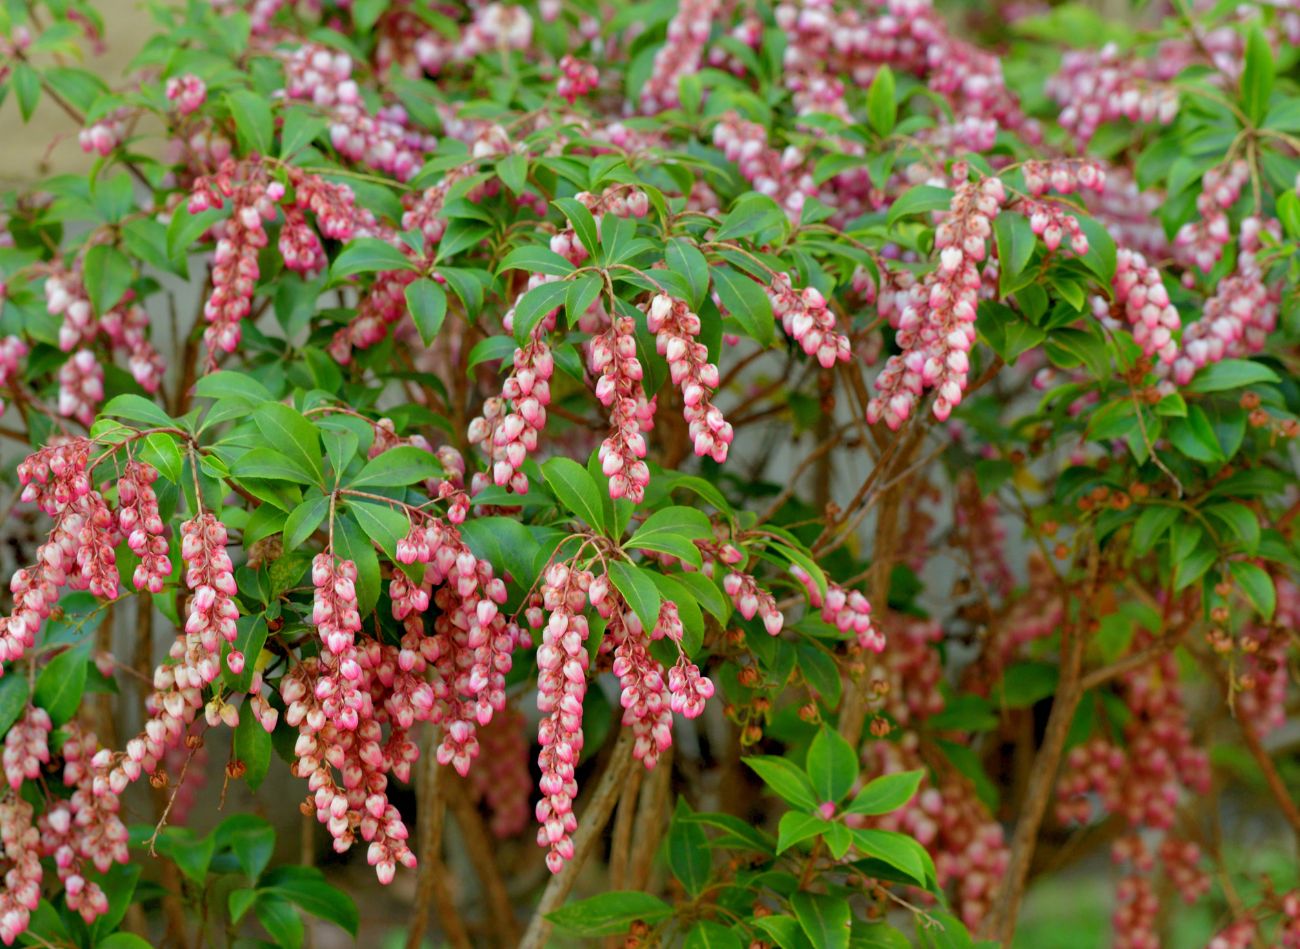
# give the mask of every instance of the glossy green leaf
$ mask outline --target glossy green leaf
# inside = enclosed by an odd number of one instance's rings
[[[542,472],[547,484],[569,513],[579,518],[598,531],[604,531],[603,501],[595,482],[587,470],[570,458],[556,457],[547,460],[542,466]]]
[[[852,747],[837,731],[823,724],[809,747],[806,770],[815,792],[822,802],[839,802],[848,792],[857,779],[859,770],[857,756]]]
[[[811,942],[821,949],[848,949],[851,923],[851,912],[846,898],[829,894],[800,891],[791,896],[791,904],[800,925]]]
[[[545,916],[560,934],[583,937],[592,937],[624,934],[638,920],[653,925],[670,917],[673,911],[667,903],[650,893],[635,891],[613,891],[567,904]]]
[[[741,759],[744,763],[757,773],[766,785],[778,795],[794,807],[810,812],[816,809],[819,803],[815,790],[806,773],[788,760],[772,756],[751,756]]]
[[[924,770],[914,770],[883,775],[874,779],[861,789],[846,809],[847,813],[874,816],[893,812],[904,806],[915,795],[924,776]]]
[[[447,311],[447,296],[445,290],[434,280],[423,278],[408,285],[405,291],[405,297],[408,311],[424,345],[431,346],[443,325]]]

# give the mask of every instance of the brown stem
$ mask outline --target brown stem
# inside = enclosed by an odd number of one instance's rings
[[[1040,828],[1045,815],[1072,722],[1082,694],[1082,666],[1089,620],[1086,613],[1075,622],[1066,624],[1062,630],[1060,676],[1041,748],[1035,757],[1032,775],[1012,838],[1008,865],[991,914],[985,925],[986,931],[1005,946],[1010,947]],[[1096,590],[1097,552],[1094,544],[1089,559],[1089,582],[1082,602],[1086,610]]]
[[[632,834],[636,812],[639,791],[642,783],[643,769],[634,769],[630,778],[624,787],[618,805],[618,811],[613,831],[609,865],[611,889],[617,891],[625,888],[631,849]]]
[[[420,949],[428,922],[429,905],[438,897],[437,891],[443,869],[439,857],[445,813],[445,803],[442,792],[445,769],[437,764],[435,750],[440,737],[438,729],[428,729],[425,747],[421,756],[425,763],[420,776],[417,831],[420,860],[420,867],[413,913],[406,943],[407,949]]]
[[[526,931],[519,945],[519,949],[541,949],[546,945],[552,925],[545,917],[564,903],[577,880],[578,874],[596,846],[619,798],[633,763],[632,753],[634,741],[631,729],[623,728],[596,789],[579,819],[578,830],[573,836],[574,854],[558,874],[553,875],[544,891]]]
[[[461,830],[466,849],[485,893],[490,920],[500,945],[506,947],[515,945],[519,937],[518,922],[497,861],[494,844],[463,779],[449,778],[446,785],[447,801]]]
[[[672,763],[671,756],[673,751],[671,747],[661,758],[647,780],[643,780],[637,808],[638,819],[635,823],[632,851],[633,858],[627,882],[629,890],[643,890],[647,887],[659,841],[663,831],[670,796]]]

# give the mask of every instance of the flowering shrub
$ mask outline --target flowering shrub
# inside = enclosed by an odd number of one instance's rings
[[[19,510],[8,543],[20,556],[1,623],[0,942],[49,946],[304,944],[308,913],[377,945],[387,919],[361,919],[339,865],[366,861],[380,885],[413,877],[408,943],[540,946],[556,938],[618,936],[628,945],[817,947],[1010,944],[1028,884],[1101,847],[1114,857],[1113,945],[1300,946],[1296,875],[1260,875],[1223,826],[1243,806],[1300,835],[1293,733],[1300,554],[1296,543],[1300,253],[1300,12],[1290,3],[1147,6],[1148,33],[1071,6],[997,5],[990,25],[947,19],[925,1],[618,4],[226,1],[168,7],[121,84],[71,62],[100,35],[94,5],[70,0],[0,9],[0,90],[26,119],[41,104],[74,118],[92,170],[5,194],[0,209],[0,368]],[[302,802],[300,862],[275,849],[292,824],[264,819],[279,796]]]

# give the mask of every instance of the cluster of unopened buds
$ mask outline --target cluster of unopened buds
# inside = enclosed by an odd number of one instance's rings
[[[166,579],[172,571],[168,545],[153,483],[158,478],[158,471],[150,465],[136,461],[128,461],[117,484],[118,492],[117,525],[131,551],[140,559],[133,573],[133,583],[137,590],[146,590],[155,594],[162,592]]]
[[[647,308],[647,322],[649,330],[656,338],[656,349],[668,362],[671,381],[681,389],[684,414],[695,453],[721,463],[725,461],[734,435],[733,428],[712,401],[713,392],[720,385],[717,365],[709,361],[707,347],[697,341],[701,328],[700,318],[683,302],[661,293],[654,296]]]
[[[1156,80],[1147,64],[1141,61],[1127,60],[1116,44],[1110,43],[1097,52],[1071,51],[1064,55],[1060,71],[1047,82],[1047,92],[1063,107],[1058,118],[1060,124],[1073,133],[1078,144],[1087,144],[1101,124],[1121,119],[1135,122],[1169,124],[1178,112],[1178,95],[1174,88]]]
[[[180,115],[185,116],[194,112],[200,108],[206,99],[206,84],[197,76],[189,73],[168,79],[165,88],[166,97],[175,104]]]
[[[1174,383],[1185,385],[1200,368],[1232,356],[1248,356],[1262,348],[1269,334],[1276,328],[1282,288],[1275,282],[1266,280],[1257,258],[1261,245],[1261,233],[1266,231],[1276,238],[1278,232],[1276,221],[1265,224],[1255,217],[1248,217],[1241,223],[1236,270],[1218,283],[1212,295],[1206,300],[1201,317],[1186,327],[1171,363],[1170,370]]]
[[[1172,334],[1180,328],[1181,322],[1177,309],[1173,306],[1158,269],[1150,265],[1140,253],[1122,247],[1117,253],[1116,269],[1112,284],[1114,292],[1114,303],[1101,296],[1092,297],[1093,313],[1104,322],[1117,325],[1113,315],[1116,308],[1132,329],[1133,338],[1145,355],[1158,357],[1162,363],[1173,363],[1178,354],[1178,345]]]
[[[885,646],[885,638],[872,624],[870,604],[861,592],[847,589],[833,582],[827,582],[827,591],[824,597],[815,579],[802,567],[794,564],[789,570],[805,588],[811,605],[815,608],[820,607],[822,619],[842,632],[852,632],[855,636],[859,647],[874,652],[881,652]]]
[[[560,75],[556,84],[556,90],[559,95],[571,104],[596,88],[599,80],[599,72],[594,64],[580,60],[571,55],[565,55],[559,62]]]
[[[849,338],[838,331],[835,316],[821,292],[811,285],[796,293],[787,274],[777,274],[768,292],[773,304],[773,311],[780,319],[785,332],[800,345],[806,354],[815,358],[823,368],[829,369],[838,361],[847,362],[853,357]]]
[[[906,291],[890,314],[902,353],[891,357],[875,383],[877,391],[868,404],[867,417],[870,424],[882,420],[895,431],[909,417],[925,389],[937,389],[932,413],[943,422],[963,397],[970,365],[968,357],[976,336],[974,323],[982,280],[980,266],[985,259],[993,222],[1007,196],[1001,180],[989,177],[977,182],[964,181],[967,170],[959,163],[952,172],[959,181],[950,209],[935,231],[935,247],[940,257],[938,269]]]
[[[641,503],[650,476],[644,459],[648,450],[644,433],[653,427],[655,403],[646,398],[641,382],[643,371],[636,352],[635,322],[629,317],[614,316],[607,330],[592,339],[588,353],[588,367],[596,379],[595,393],[599,401],[610,409],[610,435],[600,444],[599,455],[603,472],[609,480],[609,494],[614,499],[626,497],[634,503]]]
[[[771,197],[784,208],[791,218],[797,218],[808,198],[820,193],[803,152],[793,144],[778,152],[769,146],[766,131],[760,124],[743,120],[733,113],[727,113],[714,128],[713,143],[721,149],[728,160],[736,163],[739,171],[758,193]]]
[[[739,571],[731,571],[723,578],[723,588],[743,618],[747,620],[759,617],[769,635],[776,636],[781,632],[784,624],[784,617],[771,593],[761,588],[753,576]]]
[[[203,335],[213,361],[218,350],[228,353],[235,351],[241,337],[240,321],[249,313],[256,283],[260,274],[257,254],[269,241],[263,224],[276,218],[278,204],[285,194],[285,188],[280,182],[268,179],[260,162],[245,162],[241,166],[228,159],[213,178],[198,178],[187,207],[192,215],[211,208],[221,208],[228,200],[232,207],[232,214],[221,226],[221,235],[217,242],[212,273],[213,292],[205,304],[204,315],[209,324]]]
[[[1250,169],[1247,161],[1237,160],[1225,166],[1210,169],[1203,175],[1201,192],[1196,199],[1198,218],[1183,224],[1175,238],[1175,247],[1179,257],[1208,274],[1222,256],[1223,249],[1231,239],[1230,210],[1239,198],[1243,187],[1249,179]]]
[[[181,524],[182,556],[185,566],[184,580],[191,593],[186,614],[184,633],[208,654],[200,659],[196,667],[201,681],[195,684],[204,685],[214,680],[219,672],[219,656],[222,642],[233,644],[237,637],[238,608],[234,600],[237,591],[231,561],[226,549],[228,537],[225,525],[212,514],[205,512]],[[232,647],[227,657],[227,664],[233,673],[238,674],[243,670],[244,656]]]
[[[543,716],[538,731],[541,800],[536,805],[539,845],[548,848],[546,863],[552,873],[558,873],[575,852],[572,837],[578,826],[573,809],[578,790],[575,771],[583,746],[583,702],[586,692],[589,661],[586,642],[590,628],[583,612],[589,600],[589,593],[595,585],[597,601],[602,601],[601,586],[589,571],[569,567],[563,563],[555,563],[546,570],[541,589],[544,609],[549,612],[537,652],[538,680],[538,707]],[[599,582],[608,595],[607,583],[602,576]]]
[[[641,106],[646,113],[658,112],[679,105],[679,82],[682,77],[695,73],[699,68],[715,15],[720,5],[718,0],[684,0],[668,25],[666,41],[656,52],[651,72],[641,89]]]
[[[491,481],[521,494],[528,492],[528,479],[521,469],[528,453],[536,449],[540,432],[546,423],[546,408],[550,402],[550,379],[554,371],[554,358],[541,330],[514,352],[513,370],[503,386],[501,397],[485,400],[481,415],[472,420],[468,429],[468,440],[480,445],[492,461]],[[537,326],[544,328],[545,320]]]
[[[110,155],[126,138],[128,113],[125,109],[119,109],[78,132],[78,142],[83,152],[96,153],[103,157]]]
[[[622,724],[630,728],[634,737],[633,756],[649,768],[654,767],[659,757],[672,745],[672,715],[662,666],[648,651],[649,640],[640,619],[618,595],[610,595],[608,578],[601,576],[592,581],[588,596],[598,612],[607,622],[607,641],[614,644],[612,670],[619,680],[620,704],[623,709]]]

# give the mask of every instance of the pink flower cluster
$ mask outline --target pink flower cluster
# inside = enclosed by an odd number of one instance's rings
[[[0,942],[9,947],[29,927],[31,913],[37,910],[41,897],[41,885],[44,873],[40,860],[41,833],[34,824],[34,807],[15,793],[5,793],[0,798],[0,848],[9,867],[4,876],[4,885],[0,890]]]
[[[665,638],[677,645],[678,659],[668,671],[669,702],[671,710],[692,720],[702,714],[706,702],[715,692],[714,683],[707,677],[702,675],[696,663],[690,661],[683,650],[682,643],[685,630],[675,603],[665,601],[661,606],[656,624],[650,635],[652,640],[657,641]]]
[[[225,525],[212,514],[205,512],[181,524],[182,544],[181,554],[186,567],[184,579],[192,594],[188,602],[184,630],[191,654],[199,655],[199,649],[206,653],[193,667],[199,676],[198,687],[214,680],[219,672],[219,657],[222,640],[233,645],[237,637],[238,609],[233,598],[237,592],[231,561],[226,549],[228,539]],[[244,660],[242,654],[232,648],[227,657],[228,667],[237,675],[241,672]]]
[[[699,69],[704,49],[720,6],[718,0],[683,0],[669,24],[665,44],[656,52],[651,72],[641,89],[641,109],[648,114],[679,106],[679,83],[682,77],[693,74]]]
[[[477,730],[482,760],[468,774],[479,797],[483,800],[489,813],[489,826],[493,834],[499,838],[512,837],[522,832],[529,822],[529,802],[532,792],[532,783],[528,768],[530,749],[526,736],[526,723],[523,715],[512,703],[495,715],[488,725]]]
[[[1141,61],[1127,60],[1113,42],[1098,51],[1069,51],[1064,55],[1060,71],[1048,80],[1047,92],[1062,108],[1058,120],[1062,126],[1071,132],[1081,147],[1089,142],[1100,125],[1123,118],[1133,122],[1170,124],[1178,112],[1178,96],[1175,88],[1156,79],[1151,65]]]
[[[549,613],[537,652],[538,680],[538,707],[543,716],[539,728],[541,778],[538,785],[543,796],[536,806],[539,845],[548,848],[546,863],[552,873],[558,873],[574,854],[572,836],[578,825],[573,809],[578,789],[575,772],[583,747],[583,705],[589,661],[586,646],[589,628],[583,613],[593,586],[597,607],[608,593],[607,581],[602,577],[598,582],[589,571],[574,569],[560,562],[547,568],[541,589],[544,607]]]
[[[165,93],[168,100],[174,102],[180,115],[185,116],[194,112],[200,108],[206,99],[206,84],[198,76],[191,74],[184,74],[167,79],[165,87]]]
[[[1116,270],[1113,280],[1114,304],[1101,295],[1092,297],[1092,308],[1095,315],[1105,323],[1117,327],[1116,310],[1132,329],[1133,338],[1145,355],[1157,357],[1163,363],[1172,364],[1178,354],[1178,345],[1172,334],[1182,326],[1179,314],[1171,302],[1158,269],[1150,265],[1140,253],[1121,247],[1117,254]]]
[[[520,470],[528,454],[536,449],[539,435],[546,422],[546,407],[550,402],[550,380],[554,371],[554,359],[545,340],[547,319],[542,319],[527,344],[514,351],[513,370],[503,385],[502,396],[485,400],[481,415],[470,421],[467,436],[471,442],[479,445],[492,461],[492,482],[520,494],[528,492],[528,477]]]
[[[803,152],[793,144],[780,151],[769,146],[766,130],[759,124],[743,120],[734,113],[726,113],[714,128],[713,140],[729,161],[735,162],[742,176],[751,183],[755,191],[773,198],[793,220],[799,216],[808,198],[818,196],[819,192]]]
[[[749,620],[759,616],[768,634],[774,636],[780,633],[784,624],[784,616],[777,606],[772,594],[760,587],[753,576],[739,571],[731,571],[723,578],[723,589],[732,600],[737,610],[745,620]]]
[[[96,153],[102,157],[110,155],[126,138],[129,113],[124,109],[118,109],[78,132],[78,141],[82,151],[88,154]]]
[[[120,817],[121,806],[117,793],[100,772],[111,757],[111,752],[99,748],[95,735],[82,729],[75,721],[63,726],[68,736],[60,751],[64,759],[63,784],[73,790],[70,799],[57,801],[38,819],[42,855],[53,858],[58,875],[64,886],[66,903],[89,924],[109,909],[107,896],[96,882],[86,879],[84,861],[88,861],[99,873],[106,873],[115,863],[126,864],[129,859],[127,828]]]
[[[955,167],[953,174],[960,181],[948,212],[935,232],[935,248],[940,254],[939,268],[903,292],[890,314],[902,354],[891,356],[875,383],[877,391],[867,406],[867,420],[873,424],[881,419],[895,431],[910,416],[926,388],[938,389],[932,412],[942,422],[962,399],[969,369],[969,352],[974,343],[976,310],[982,279],[979,265],[985,260],[992,223],[1007,195],[999,178],[987,178],[978,182],[965,181],[965,168]]]
[[[580,60],[573,56],[565,54],[558,64],[560,74],[556,84],[556,92],[572,105],[579,98],[584,96],[596,88],[599,80],[599,72],[594,64]]]
[[[871,619],[871,605],[860,591],[848,590],[836,583],[828,581],[826,597],[822,596],[820,589],[813,577],[799,565],[791,565],[790,572],[805,588],[811,605],[815,608],[820,607],[822,619],[842,632],[853,632],[859,647],[877,653],[881,652],[885,646],[884,636],[873,626]]]
[[[254,159],[237,164],[232,160],[224,161],[216,176],[197,178],[188,206],[189,213],[197,214],[210,208],[220,208],[229,200],[233,212],[223,224],[217,244],[212,275],[213,291],[205,305],[204,314],[208,324],[203,339],[209,350],[209,362],[214,365],[217,350],[229,353],[235,351],[241,337],[240,322],[251,311],[251,302],[259,275],[258,252],[269,243],[263,222],[275,219],[278,204],[285,194],[284,186],[278,181],[269,180],[262,164]]]
[[[53,725],[46,709],[28,706],[21,717],[13,724],[6,735],[2,757],[5,777],[11,789],[16,792],[26,780],[36,780],[40,774],[42,766],[50,762],[48,741]]]
[[[1228,215],[1231,208],[1238,201],[1243,187],[1249,179],[1250,169],[1246,161],[1239,159],[1225,166],[1206,171],[1202,180],[1202,189],[1196,200],[1198,216],[1181,227],[1175,238],[1175,247],[1180,259],[1208,274],[1222,255],[1224,246],[1231,240],[1231,227]]]
[[[1277,221],[1263,222],[1251,216],[1242,221],[1236,270],[1220,282],[1205,303],[1200,319],[1187,326],[1169,362],[1173,381],[1180,386],[1188,383],[1199,369],[1227,358],[1248,356],[1262,349],[1269,334],[1276,328],[1281,295],[1281,285],[1266,280],[1256,258],[1262,246],[1260,232],[1266,229],[1276,237],[1278,230]]]
[[[392,175],[402,182],[412,179],[423,163],[425,154],[436,147],[436,140],[410,128],[404,108],[392,106],[370,113],[361,97],[356,82],[351,77],[353,60],[345,53],[331,51],[322,46],[308,43],[298,48],[287,58],[285,95],[290,98],[309,101],[319,107],[329,110],[332,121],[329,132],[332,144],[344,158]]]
[[[835,316],[830,310],[824,296],[814,287],[809,286],[798,292],[794,291],[788,274],[778,274],[767,292],[772,301],[774,313],[779,317],[786,333],[799,344],[806,354],[815,358],[823,368],[830,369],[837,361],[848,362],[853,357],[849,338],[837,330]]]
[[[649,652],[649,641],[640,618],[616,595],[609,595],[607,578],[601,577],[592,582],[589,596],[598,612],[607,620],[607,642],[613,643],[613,671],[619,680],[622,724],[630,728],[634,737],[633,756],[651,769],[672,743],[672,714],[663,667]]]
[[[147,590],[151,593],[160,593],[172,569],[167,540],[164,534],[164,524],[160,516],[157,497],[152,485],[158,476],[157,470],[144,462],[128,461],[117,483],[118,497],[117,526],[131,550],[140,560],[133,573],[133,584],[137,590]]]
[[[506,705],[505,676],[512,668],[512,652],[525,634],[500,609],[508,597],[504,582],[496,576],[490,563],[477,558],[454,527],[430,517],[398,543],[396,554],[399,563],[429,565],[421,584],[395,574],[390,587],[395,617],[405,624],[408,636],[403,641],[403,655],[414,659],[417,653],[432,667],[432,721],[443,725],[443,738],[436,752],[439,764],[451,764],[463,776],[479,753],[476,728],[487,725]],[[437,587],[431,598],[440,611],[434,619],[434,635],[425,638],[422,618],[430,600],[427,583]]]
[[[695,453],[721,463],[725,461],[734,435],[733,429],[712,401],[712,394],[719,384],[719,373],[716,365],[708,361],[708,347],[696,341],[701,329],[700,318],[684,303],[660,292],[650,301],[647,311],[648,330],[656,336],[656,349],[668,362],[671,381],[681,389],[684,415]]]
[[[603,472],[609,479],[609,494],[614,499],[625,497],[638,504],[643,500],[645,488],[651,478],[644,459],[648,451],[644,432],[650,430],[654,424],[655,400],[647,400],[641,383],[643,371],[636,352],[635,322],[629,317],[614,316],[607,330],[593,338],[588,349],[588,368],[596,380],[595,393],[601,404],[610,408],[610,433],[601,444],[599,454]]]

